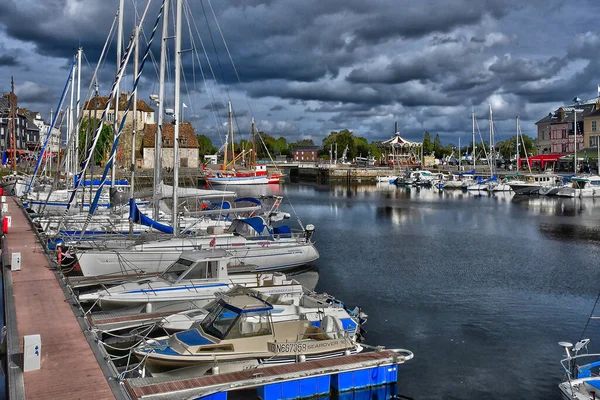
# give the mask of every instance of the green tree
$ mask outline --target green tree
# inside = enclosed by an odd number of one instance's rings
[[[341,157],[346,146],[348,147],[347,158],[349,160],[353,159],[357,154],[356,144],[355,143],[353,133],[346,129],[339,132],[331,132],[330,135],[323,139],[323,150],[325,154],[329,154],[329,150],[333,147],[334,155],[333,153],[333,158],[336,158],[335,151],[337,142],[337,158]]]
[[[439,134],[436,134],[433,144],[433,150],[435,157],[439,159],[443,157],[441,141]]]
[[[269,135],[263,132],[259,132],[255,137],[257,158],[260,159],[269,159],[269,153],[272,157],[275,152],[275,144],[276,140]]]
[[[428,131],[426,131],[424,135],[423,144],[423,152],[426,156],[430,154],[434,151],[434,147],[431,141],[430,135]]]
[[[514,156],[516,153],[516,143],[517,137],[516,135],[502,142],[497,145],[499,152],[502,157],[507,160]],[[519,157],[524,158],[524,157],[533,155],[535,150],[535,143],[533,139],[529,136],[523,135],[521,140],[521,135],[519,138]],[[525,144],[525,149],[523,148],[523,144]]]
[[[79,160],[84,160],[87,154],[87,148],[91,145],[93,137],[99,125],[100,121],[99,119],[85,117],[80,125],[79,138]],[[97,143],[95,147],[93,161],[96,165],[105,163],[109,152],[112,148],[113,140],[113,133],[112,125],[104,124],[100,133]]]
[[[199,146],[199,150],[200,156],[203,156],[208,154],[212,154],[216,153],[218,149],[214,146],[211,140],[211,139],[204,135],[198,135],[197,138]]]
[[[372,149],[370,145],[366,139],[362,137],[354,137],[354,141],[356,148],[357,155],[361,155],[361,156],[365,157],[371,154]]]

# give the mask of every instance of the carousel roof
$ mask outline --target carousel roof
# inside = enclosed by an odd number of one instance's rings
[[[422,146],[422,143],[408,140],[401,137],[399,132],[396,132],[394,136],[390,139],[382,142],[382,145],[386,146],[401,147],[413,147]]]

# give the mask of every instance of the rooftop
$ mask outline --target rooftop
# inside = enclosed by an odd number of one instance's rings
[[[180,144],[180,148],[199,148],[199,144],[192,126],[188,121],[180,124],[179,134]],[[155,136],[158,124],[146,124],[144,128],[143,147],[150,148],[155,148]],[[172,148],[174,143],[174,125],[169,123],[164,123],[162,131],[163,145],[162,143],[163,148]]]
[[[93,98],[90,100],[85,102],[83,108],[85,110],[89,110],[93,111],[96,107],[95,101],[97,100],[97,109],[101,112],[105,108],[108,101],[108,96],[99,96]],[[137,102],[137,110],[145,112],[154,112],[155,110],[150,107],[145,101],[138,99]],[[119,110],[124,110],[127,106],[130,95],[122,92],[119,99]],[[111,109],[115,108],[114,107],[114,99],[111,105]]]

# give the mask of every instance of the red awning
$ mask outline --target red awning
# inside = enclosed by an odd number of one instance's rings
[[[557,162],[559,158],[566,156],[564,155],[566,154],[542,154],[544,155],[540,155],[532,156],[527,159],[523,159],[519,159],[518,168],[520,168],[523,162],[527,163],[527,160],[529,161],[529,165],[531,165],[536,162],[540,163],[541,168],[544,168],[545,164],[549,162]]]

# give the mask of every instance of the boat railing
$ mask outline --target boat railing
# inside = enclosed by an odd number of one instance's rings
[[[572,363],[576,360],[595,357],[596,358],[600,358],[600,354],[596,353],[592,354],[587,353],[585,354],[575,355],[562,359],[560,362],[566,373],[571,377],[572,373],[571,368],[575,365]],[[589,364],[589,368],[600,367],[600,361],[593,363]]]

